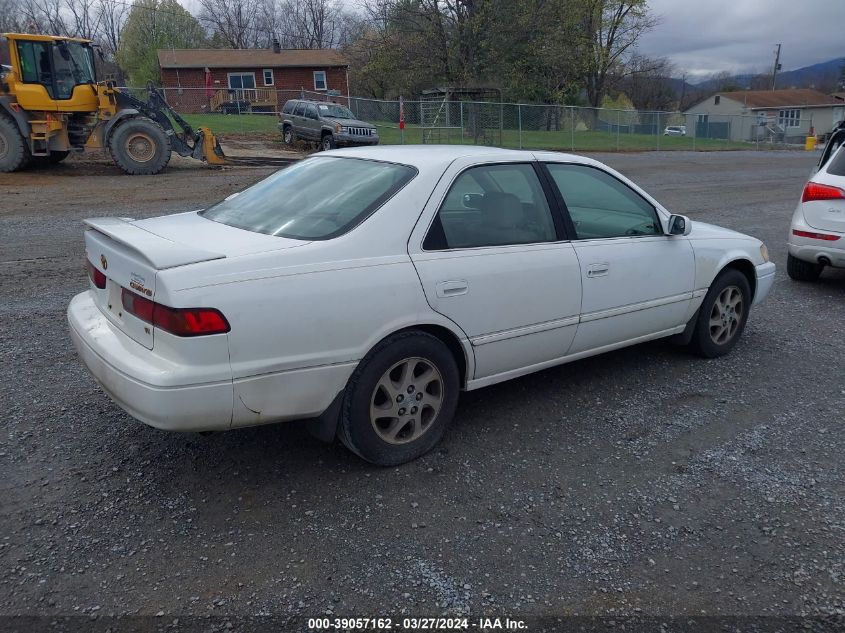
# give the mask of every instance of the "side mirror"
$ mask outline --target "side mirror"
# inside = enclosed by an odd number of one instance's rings
[[[690,219],[682,215],[673,215],[670,216],[668,224],[668,235],[677,235],[686,236],[690,234],[692,228]]]

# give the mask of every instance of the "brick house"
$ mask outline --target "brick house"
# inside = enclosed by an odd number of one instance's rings
[[[268,112],[277,111],[287,99],[297,97],[303,91],[319,95],[348,96],[348,64],[338,51],[329,49],[294,50],[288,49],[161,49],[158,53],[161,81],[168,103],[180,112],[209,112],[230,111],[234,108]]]

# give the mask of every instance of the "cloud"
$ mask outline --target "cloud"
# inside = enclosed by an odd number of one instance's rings
[[[649,5],[652,13],[660,18],[660,24],[641,38],[638,50],[645,55],[667,57],[676,65],[678,72],[701,76],[721,71],[740,72],[770,72],[774,62],[774,52],[777,44],[782,43],[781,62],[785,71],[845,56],[841,33],[845,18],[845,3],[840,0],[804,0],[800,2],[772,2],[768,0],[700,0],[696,2],[673,0],[650,0]]]

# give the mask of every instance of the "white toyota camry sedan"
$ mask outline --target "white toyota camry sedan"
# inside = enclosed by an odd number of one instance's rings
[[[703,356],[717,357],[730,351],[742,333],[752,307],[768,294],[775,272],[764,245],[753,237],[672,214],[625,177],[595,160],[573,155],[473,147],[378,147],[324,152],[278,172],[206,210],[141,220],[114,218],[88,220],[85,238],[90,288],[72,299],[68,311],[71,335],[83,361],[106,392],[133,417],[161,429],[184,431],[218,430],[307,418],[314,433],[328,440],[337,436],[360,457],[383,466],[418,458],[437,444],[454,415],[459,393],[614,349],[669,336]]]

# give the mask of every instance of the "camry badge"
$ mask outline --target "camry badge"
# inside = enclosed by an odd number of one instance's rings
[[[108,263],[106,258],[102,253],[100,257],[100,262],[103,269],[106,270],[108,267]]]

